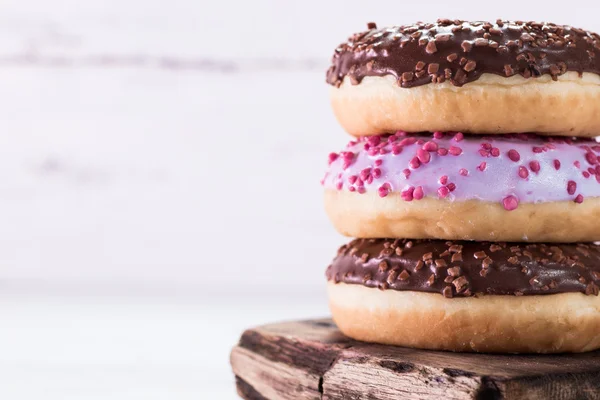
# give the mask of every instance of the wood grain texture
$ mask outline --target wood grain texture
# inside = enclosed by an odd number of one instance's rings
[[[511,355],[467,354],[429,351],[357,342],[343,336],[329,319],[273,324],[247,330],[231,353],[231,363],[236,379],[238,394],[245,399],[370,399],[379,400],[402,399],[560,399],[600,399],[600,352],[557,355]]]

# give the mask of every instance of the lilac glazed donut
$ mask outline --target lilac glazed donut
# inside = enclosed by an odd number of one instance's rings
[[[570,242],[600,240],[600,144],[590,139],[580,138],[538,136],[533,134],[473,135],[440,132],[416,134],[397,132],[396,134],[361,137],[350,142],[342,152],[329,154],[329,165],[322,183],[325,189],[325,204],[327,213],[338,231],[347,236],[364,238],[397,237],[467,240]]]

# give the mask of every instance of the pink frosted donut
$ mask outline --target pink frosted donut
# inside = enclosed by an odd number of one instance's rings
[[[325,200],[327,213],[338,230],[343,234],[354,237],[436,238],[458,240],[535,241],[567,242],[600,240],[600,145],[593,140],[558,137],[543,137],[530,134],[475,136],[457,133],[397,134],[363,137],[349,143],[342,152],[329,154],[329,166],[322,183],[326,190]]]

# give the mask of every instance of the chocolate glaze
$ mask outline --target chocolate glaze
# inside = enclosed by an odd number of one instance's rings
[[[401,87],[412,87],[432,83],[441,83],[447,80],[457,86],[477,80],[484,72],[507,77],[517,74],[527,78],[548,74],[554,79],[568,71],[600,73],[600,38],[598,34],[572,27],[552,24],[516,21],[476,22],[438,20],[437,23],[421,23],[377,29],[374,24],[369,24],[369,30],[354,35],[336,49],[332,61],[332,65],[327,72],[327,82],[338,87],[346,75],[354,85],[360,83],[365,76],[377,76],[394,75]]]
[[[541,295],[568,292],[576,292],[598,295],[598,282],[600,278],[600,245],[591,244],[532,244],[429,240],[387,239],[356,239],[338,249],[338,254],[326,271],[327,279],[336,283],[359,284],[380,289],[405,290],[440,293],[448,297],[456,296],[465,297],[480,293],[495,295]]]

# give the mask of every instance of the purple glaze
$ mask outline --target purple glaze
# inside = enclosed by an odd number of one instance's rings
[[[382,197],[397,191],[405,201],[413,201],[425,197],[444,198],[450,201],[458,201],[475,199],[503,204],[506,209],[511,210],[521,203],[535,203],[570,200],[579,203],[586,198],[600,196],[600,145],[593,140],[535,136],[531,134],[519,134],[484,136],[464,136],[459,133],[410,134],[399,132],[393,135],[363,137],[349,143],[339,155],[329,155],[329,167],[322,183],[326,188],[363,193],[375,192]]]

